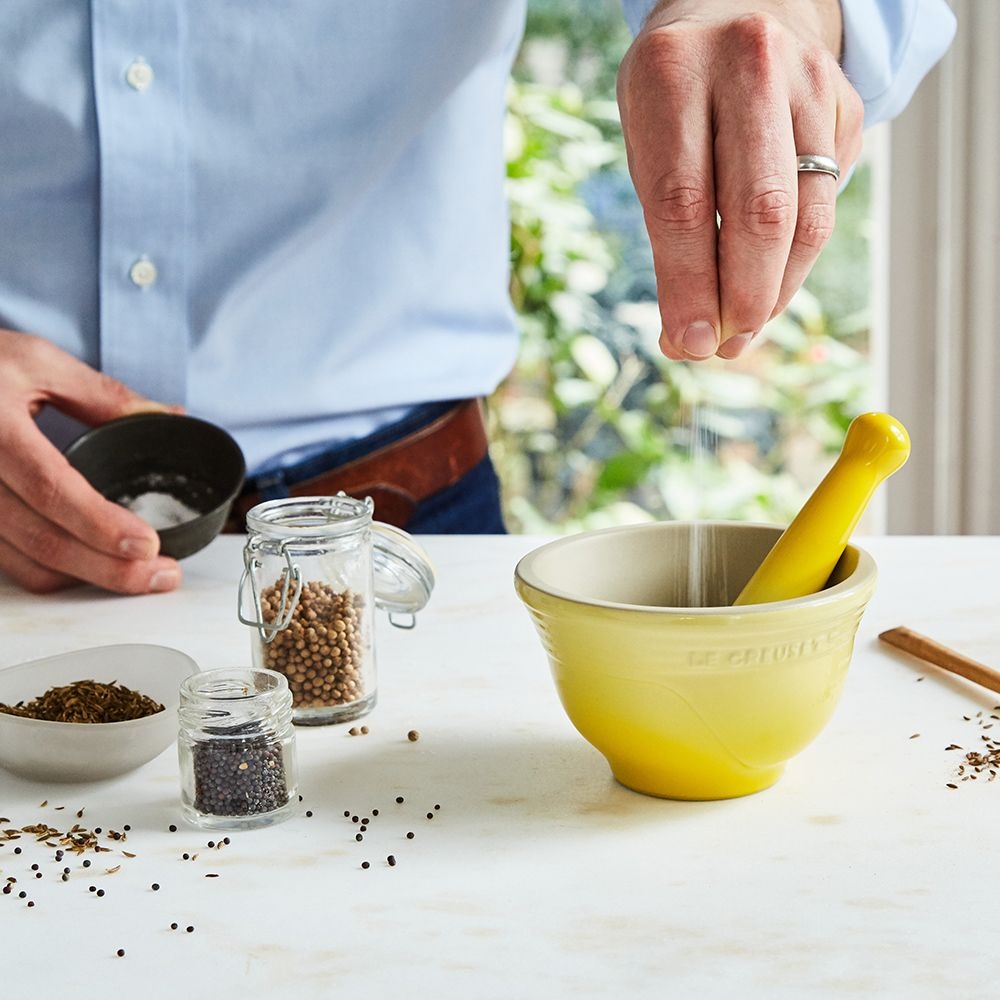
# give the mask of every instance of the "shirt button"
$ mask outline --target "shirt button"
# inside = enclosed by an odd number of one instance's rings
[[[137,286],[141,288],[145,288],[153,284],[157,278],[157,270],[153,262],[144,256],[134,262],[129,271],[129,276],[132,282]]]
[[[144,91],[152,84],[154,77],[154,73],[151,66],[142,59],[135,59],[128,67],[125,74],[125,79],[128,85],[137,91]]]

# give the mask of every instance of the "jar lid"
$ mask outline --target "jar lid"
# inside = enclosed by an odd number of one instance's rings
[[[435,574],[427,553],[406,531],[382,522],[372,521],[374,590],[376,605],[389,613],[390,621],[400,627],[413,627],[412,616],[427,605],[435,582]],[[408,622],[394,619],[393,615],[409,615],[412,619]]]

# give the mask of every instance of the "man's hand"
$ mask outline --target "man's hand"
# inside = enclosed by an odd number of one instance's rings
[[[38,337],[0,329],[0,571],[31,592],[48,592],[82,580],[112,591],[131,594],[174,589],[181,581],[177,561],[158,555],[159,542],[155,531],[138,516],[99,495],[42,434],[33,418],[45,403],[92,425],[140,411],[170,409],[136,395],[124,385],[96,371]]]
[[[837,181],[826,173],[797,173],[797,154],[817,154],[835,159],[845,176],[861,152],[863,103],[840,70],[841,18],[838,0],[665,0],[658,5],[626,55],[619,70],[618,95],[631,174],[643,209],[653,251],[662,324],[661,351],[674,360],[736,357],[771,317],[782,310],[802,283],[833,230]]]

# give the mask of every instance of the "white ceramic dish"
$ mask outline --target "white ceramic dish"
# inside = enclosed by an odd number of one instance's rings
[[[167,749],[176,740],[179,687],[183,679],[199,669],[197,663],[183,652],[167,647],[149,644],[122,644],[89,648],[56,655],[0,669],[0,703],[12,705],[34,699],[52,688],[87,679],[103,683],[118,682],[165,705],[163,711],[139,720],[96,724],[50,722],[0,713],[0,767],[29,779],[52,782],[80,782],[106,779],[132,771]]]

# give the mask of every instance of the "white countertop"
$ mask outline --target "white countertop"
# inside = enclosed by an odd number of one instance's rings
[[[725,802],[689,803],[646,798],[615,784],[602,757],[578,736],[562,713],[540,644],[512,588],[513,565],[538,539],[429,537],[421,539],[438,568],[438,587],[413,632],[378,625],[379,699],[366,736],[348,736],[349,725],[297,730],[303,814],[270,829],[233,834],[224,850],[205,847],[220,836],[187,827],[180,818],[176,756],[172,749],[130,776],[100,784],[43,786],[0,772],[0,814],[17,827],[44,820],[57,826],[82,807],[88,826],[131,831],[122,847],[137,856],[104,855],[63,884],[50,850],[22,840],[23,856],[0,846],[0,872],[17,876],[37,905],[0,894],[4,995],[97,997],[270,996],[387,998],[736,997],[994,997],[1000,994],[998,924],[1000,781],[976,780],[948,789],[960,757],[948,745],[976,746],[981,733],[972,715],[1000,704],[1000,697],[878,644],[877,632],[904,624],[987,663],[1000,663],[1000,538],[877,538],[860,540],[880,565],[880,584],[862,623],[845,694],[829,726],[769,791]],[[87,589],[34,598],[0,582],[0,666],[92,644],[141,641],[176,646],[207,668],[247,664],[251,634],[235,617],[242,540],[225,537],[185,563],[185,585],[175,594],[123,599]],[[380,809],[361,845],[343,811],[367,815]],[[42,863],[43,880],[30,879],[30,861]]]

